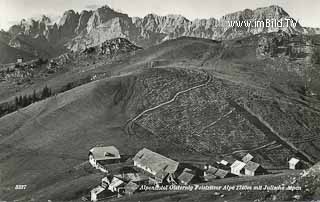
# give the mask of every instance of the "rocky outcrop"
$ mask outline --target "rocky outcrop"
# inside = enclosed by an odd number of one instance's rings
[[[142,48],[137,46],[133,44],[128,40],[124,38],[114,38],[116,39],[108,40],[97,46],[93,47],[86,48],[83,52],[83,53],[88,54],[95,54],[104,55],[112,57],[119,54],[124,53],[128,53],[142,49]]]

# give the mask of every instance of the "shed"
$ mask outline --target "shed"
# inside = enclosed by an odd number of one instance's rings
[[[195,175],[193,174],[191,169],[185,168],[182,173],[178,176],[178,179],[181,184],[186,185],[190,184],[195,177]]]
[[[265,169],[263,169],[263,168],[260,164],[250,161],[245,165],[245,175],[250,176],[260,175],[265,173]]]
[[[244,167],[245,167],[246,164],[244,162],[236,160],[231,166],[231,173],[239,176],[244,175],[245,171]]]
[[[217,176],[215,174],[217,171],[219,169],[213,166],[208,166],[208,168],[205,172],[204,170],[204,179],[205,181],[209,181],[217,178]]]
[[[89,157],[89,161],[92,166],[96,168],[98,167],[97,165],[98,163],[104,165],[102,164],[111,163],[115,163],[120,161],[121,157],[118,149],[114,146],[106,146],[104,147],[95,147],[91,149],[90,148]]]
[[[151,174],[156,180],[157,181],[162,182],[165,178],[169,177],[172,178],[172,176],[176,171],[178,167],[179,163],[179,162],[173,160],[162,155],[145,148],[144,148],[137,153],[133,159],[134,165],[135,166]]]
[[[17,63],[22,63],[23,61],[23,57],[19,56],[17,58]]]
[[[253,160],[254,158],[254,156],[249,153],[247,154],[242,158],[242,162],[246,163]]]
[[[95,202],[102,199],[112,195],[112,193],[108,190],[100,186],[96,187],[90,191],[91,201]]]
[[[125,188],[125,194],[127,195],[131,195],[138,191],[139,187],[139,185],[133,182],[129,182],[126,186],[125,184],[124,190]]]
[[[298,169],[302,169],[303,167],[303,163],[298,159],[293,157],[293,159],[292,157],[289,161],[289,169],[294,169],[292,170]]]

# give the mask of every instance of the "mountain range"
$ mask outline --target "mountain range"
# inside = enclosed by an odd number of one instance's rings
[[[71,10],[65,11],[58,23],[53,23],[51,19],[44,15],[38,20],[31,19],[27,20],[23,19],[20,23],[9,28],[8,32],[0,31],[0,45],[2,49],[13,52],[10,56],[1,57],[0,63],[5,63],[14,62],[16,57],[20,56],[25,58],[40,57],[50,57],[57,56],[70,50],[75,51],[82,50],[87,47],[96,46],[107,40],[118,37],[126,38],[141,47],[149,47],[167,40],[185,36],[219,40],[224,40],[244,37],[260,33],[266,33],[275,32],[282,30],[290,34],[318,34],[320,30],[315,28],[308,28],[304,27],[296,21],[282,8],[278,6],[272,5],[272,6],[260,8],[253,10],[247,9],[229,14],[224,16],[219,19],[212,18],[208,19],[196,19],[192,21],[180,15],[173,15],[161,16],[154,14],[149,14],[142,18],[138,17],[130,17],[126,14],[121,13],[114,10],[107,6],[104,6],[95,10],[85,10],[80,13]],[[227,22],[242,21],[266,21],[267,19],[280,20],[289,19],[296,23],[295,27],[291,25],[283,27],[246,27],[245,25],[235,26],[230,26]]]

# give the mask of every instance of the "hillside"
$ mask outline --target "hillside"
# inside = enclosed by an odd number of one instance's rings
[[[161,44],[112,61],[106,65],[103,59],[99,65],[85,65],[55,74],[49,80],[53,87],[67,78],[75,80],[85,76],[103,75],[97,80],[36,103],[0,118],[1,171],[0,176],[2,186],[8,188],[0,191],[1,200],[21,199],[26,200],[76,200],[91,187],[95,185],[101,175],[88,170],[85,163],[88,151],[94,145],[116,145],[123,154],[133,154],[143,147],[147,147],[178,160],[190,160],[194,159],[212,162],[224,156],[237,156],[248,151],[252,152],[265,167],[277,169],[285,168],[289,157],[297,155],[310,165],[319,160],[319,139],[317,135],[319,130],[320,114],[319,99],[305,92],[305,71],[301,71],[301,64],[308,64],[316,69],[316,65],[308,62],[309,53],[299,58],[287,51],[283,53],[277,48],[263,48],[271,46],[274,38],[285,39],[286,35],[278,33],[222,42],[185,37],[165,42]],[[15,184],[28,184],[26,191],[14,191]],[[282,44],[289,47],[289,41]],[[83,74],[78,71],[85,70]]]

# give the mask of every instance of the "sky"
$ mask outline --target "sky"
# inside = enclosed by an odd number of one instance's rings
[[[10,26],[19,22],[24,18],[27,19],[33,17],[37,17],[43,14],[52,17],[55,21],[62,15],[65,10],[72,9],[78,11],[95,9],[104,5],[108,5],[115,10],[123,12],[131,16],[137,16],[142,17],[150,13],[154,13],[159,15],[176,14],[180,14],[191,20],[198,18],[211,18],[209,17],[219,18],[226,14],[247,8],[252,9],[273,5],[278,5],[284,8],[288,12],[290,16],[299,21],[303,26],[316,27],[320,27],[320,0],[0,0],[0,29],[7,30]]]

